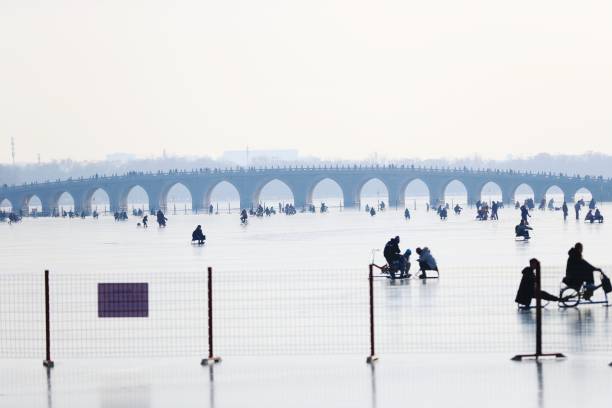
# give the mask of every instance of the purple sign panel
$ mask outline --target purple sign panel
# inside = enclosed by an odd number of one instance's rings
[[[123,317],[148,317],[148,283],[98,283],[98,317],[102,318]]]

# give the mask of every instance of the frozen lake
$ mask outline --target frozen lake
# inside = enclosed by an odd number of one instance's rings
[[[173,272],[178,273],[184,268],[200,269],[210,265],[217,269],[243,267],[254,269],[353,268],[367,269],[374,249],[382,249],[389,238],[398,234],[402,239],[401,249],[428,246],[443,268],[473,266],[524,266],[530,257],[536,257],[545,265],[565,265],[567,249],[580,240],[585,246],[585,257],[595,264],[612,264],[612,254],[607,250],[612,233],[608,224],[589,224],[572,220],[573,210],[565,224],[559,211],[534,211],[532,221],[534,239],[528,243],[514,242],[514,227],[520,219],[519,211],[509,207],[500,210],[500,221],[478,222],[474,220],[475,210],[468,208],[460,217],[450,213],[447,221],[441,222],[433,211],[427,212],[421,207],[411,211],[412,219],[405,222],[402,212],[391,208],[372,217],[361,211],[332,209],[326,214],[303,213],[292,216],[278,215],[261,219],[250,217],[248,227],[240,226],[237,211],[230,215],[223,211],[216,215],[174,215],[169,211],[168,229],[158,229],[150,215],[150,229],[135,228],[139,218],[133,216],[126,222],[117,223],[110,217],[91,219],[26,218],[18,225],[0,224],[3,241],[1,248],[3,258],[11,260],[2,269],[15,273],[38,272],[46,268],[59,271],[80,273],[110,271],[149,271],[172,265]],[[208,239],[206,248],[190,247],[191,231],[200,223]],[[602,214],[607,215],[612,207],[603,203]]]
[[[23,369],[0,394],[15,407],[13,396],[28,394],[43,407],[46,379],[22,367],[38,367],[44,355],[42,280],[43,269],[51,270],[53,359],[69,368],[72,374],[55,379],[55,391],[68,401],[76,394],[101,406],[122,406],[105,392],[122,388],[111,376],[128,377],[126,399],[132,406],[153,407],[172,397],[174,380],[163,379],[167,368],[185,381],[186,394],[211,405],[211,389],[196,391],[196,384],[207,383],[207,374],[196,365],[206,352],[206,266],[214,267],[215,289],[216,352],[226,360],[217,371],[217,389],[231,392],[237,381],[272,407],[282,400],[265,384],[257,392],[254,385],[276,380],[275,374],[259,377],[257,366],[271,358],[273,368],[289,373],[285,385],[295,397],[318,387],[303,378],[319,374],[312,360],[326,359],[323,370],[353,379],[349,385],[339,380],[340,389],[330,386],[326,402],[337,407],[345,396],[346,406],[369,406],[425,393],[416,389],[407,394],[393,389],[405,387],[396,377],[419,383],[418,376],[406,372],[399,363],[427,352],[436,362],[430,368],[421,359],[411,362],[452,390],[463,371],[438,372],[448,367],[444,355],[460,354],[448,364],[466,364],[480,375],[505,370],[513,353],[533,351],[534,312],[518,312],[513,301],[521,271],[531,257],[537,257],[543,264],[544,289],[557,293],[568,250],[577,241],[584,243],[586,260],[609,271],[612,259],[608,248],[612,233],[607,224],[586,224],[570,218],[564,223],[560,211],[532,211],[533,240],[517,243],[512,235],[520,213],[513,208],[501,209],[499,221],[474,221],[475,210],[467,208],[463,214],[441,222],[434,212],[419,206],[407,222],[393,207],[372,217],[364,212],[334,209],[326,214],[277,215],[260,219],[251,216],[248,226],[240,226],[237,213],[212,215],[168,215],[168,228],[136,228],[137,217],[118,223],[110,217],[79,219],[26,218],[18,225],[2,224],[0,311],[2,330],[0,337],[3,377],[17,365]],[[550,305],[544,310],[545,351],[561,351],[580,360],[569,364],[579,372],[602,369],[612,357],[607,308],[594,305],[575,310]],[[384,263],[380,249],[391,236],[400,235],[402,249],[429,246],[441,267],[441,280],[391,282],[381,277],[375,280],[377,351],[382,356],[377,397],[373,398],[371,374],[363,362],[368,352],[367,272],[373,255],[377,264]],[[149,317],[145,319],[101,319],[97,317],[96,284],[102,282],[149,282]],[[116,357],[189,357],[194,366],[186,371],[169,362],[138,363],[127,372]],[[493,389],[507,381],[539,378],[535,366],[513,367],[511,372],[492,379]],[[526,395],[506,401],[533,403],[548,396],[548,401],[560,401],[531,380],[525,382]],[[543,382],[555,387],[574,371],[553,362],[545,366]],[[204,247],[190,245],[191,230],[200,223],[208,239]],[[239,406],[246,400],[225,394],[218,406]],[[106,357],[100,369],[84,368],[79,361]],[[27,358],[25,366],[6,358]],[[602,205],[602,213],[607,216],[612,206]]]

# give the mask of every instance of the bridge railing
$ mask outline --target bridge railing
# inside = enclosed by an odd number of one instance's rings
[[[601,176],[562,175],[542,172],[535,172],[495,169],[452,168],[450,167],[418,166],[402,164],[365,165],[361,164],[343,164],[339,165],[329,165],[307,166],[299,165],[294,166],[260,167],[204,168],[188,170],[175,170],[152,172],[129,172],[119,175],[95,175],[87,177],[60,179],[51,181],[23,183],[19,185],[2,186],[3,190],[43,185],[74,184],[92,180],[107,181],[123,180],[138,177],[164,177],[185,175],[189,176],[205,174],[232,174],[253,172],[258,173],[276,171],[292,172],[297,171],[305,172],[312,171],[349,171],[353,170],[358,171],[389,170],[387,171],[405,170],[435,173],[467,174],[476,175],[513,175],[523,177],[540,178],[571,181],[582,180],[593,180],[601,182],[612,180]]]

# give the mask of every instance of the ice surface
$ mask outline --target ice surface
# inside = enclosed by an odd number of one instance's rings
[[[570,218],[564,223],[560,212],[532,212],[533,239],[529,243],[515,242],[512,231],[520,216],[512,207],[501,210],[499,222],[476,222],[472,208],[443,222],[419,205],[408,222],[403,219],[403,209],[392,208],[373,217],[363,212],[333,209],[327,214],[278,215],[262,219],[250,218],[248,226],[239,226],[238,213],[213,215],[169,215],[168,228],[136,228],[136,217],[120,224],[107,217],[96,219],[26,219],[19,225],[0,224],[2,278],[25,277],[19,288],[31,287],[27,294],[40,300],[43,269],[49,269],[56,280],[51,292],[64,299],[58,307],[63,313],[56,316],[58,366],[50,379],[52,394],[47,394],[47,381],[39,360],[0,361],[0,406],[100,406],[104,407],[211,406],[303,406],[392,406],[416,402],[423,406],[571,406],[584,402],[607,402],[612,355],[607,308],[591,306],[578,310],[559,310],[552,304],[544,312],[547,351],[569,352],[569,360],[561,363],[515,364],[508,361],[514,352],[533,351],[533,312],[517,312],[513,300],[521,269],[532,256],[542,260],[545,289],[556,293],[568,250],[577,240],[585,244],[585,257],[596,266],[612,265],[609,244],[612,233],[607,224],[586,224]],[[364,361],[368,351],[367,302],[367,267],[374,253],[376,263],[382,263],[381,249],[390,236],[401,235],[400,247],[430,246],[443,272],[440,281],[392,283],[380,278],[375,285],[378,350],[381,355],[374,382]],[[95,283],[103,281],[150,281],[167,290],[152,293],[164,302],[150,322],[120,322],[105,328],[95,317]],[[215,382],[210,381],[208,369],[199,367],[197,358],[182,360],[155,359],[151,361],[102,359],[89,362],[92,351],[108,357],[139,357],[205,353],[205,307],[205,267],[213,266],[220,304],[227,308],[216,315],[219,321],[217,350],[226,360],[215,369]],[[19,324],[29,342],[3,342],[4,351],[22,351],[25,357],[42,347],[41,304],[26,307],[35,325]],[[172,330],[176,338],[161,349],[156,338],[145,341],[138,335],[160,329]],[[16,313],[6,305],[25,302],[4,284],[0,289],[2,311]],[[200,223],[208,239],[205,247],[190,246],[190,233]],[[1,337],[8,338],[5,313]],[[198,322],[187,331],[180,322]],[[612,206],[602,205],[604,217]],[[167,305],[178,305],[178,310],[167,310]],[[129,335],[119,343],[122,332]]]

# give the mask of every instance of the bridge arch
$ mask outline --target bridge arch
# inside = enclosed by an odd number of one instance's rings
[[[457,204],[464,205],[468,204],[468,197],[469,195],[467,187],[463,182],[457,179],[454,179],[447,182],[443,190],[443,196],[442,198],[445,203],[452,204]]]
[[[59,192],[51,199],[53,200],[50,204],[50,210],[59,214],[63,211],[76,211],[76,201],[73,195],[69,192],[64,190],[64,191]]]
[[[479,194],[479,200],[487,202],[497,201],[495,202],[503,201],[504,196],[503,191],[500,185],[493,181],[487,181],[481,188]]]
[[[110,194],[104,188],[100,187],[94,187],[89,190],[85,192],[83,199],[83,209],[87,214],[91,214],[94,210],[99,213],[116,210],[118,208],[113,208]]]
[[[552,199],[555,206],[560,207],[562,203],[566,200],[565,193],[562,188],[557,185],[549,185],[545,190],[544,197],[546,200],[547,206],[551,199]]]
[[[583,200],[588,203],[589,202],[593,199],[593,195],[591,191],[587,188],[585,187],[581,187],[577,189],[572,198],[573,198],[574,202],[575,202],[581,199],[585,199]]]
[[[119,203],[120,210],[127,211],[134,209],[141,209],[144,211],[149,211],[149,202],[150,204],[149,194],[143,186],[139,184],[132,184],[123,190],[120,196]]]
[[[406,206],[415,209],[419,206],[425,207],[429,203],[431,202],[431,192],[429,187],[425,181],[420,178],[413,178],[404,184],[401,189],[401,194],[403,194]]]
[[[217,207],[221,203],[227,203],[229,208],[240,208],[241,196],[240,192],[236,186],[231,182],[227,180],[220,180],[212,185],[205,193],[203,200],[204,210],[208,212],[208,207],[212,204]],[[194,196],[195,201],[199,199]]]
[[[344,191],[340,184],[337,181],[330,177],[325,177],[314,182],[307,193],[306,200],[306,204],[312,204],[316,206],[320,206],[321,202],[326,202],[327,206],[331,205],[340,204],[344,198]]]
[[[372,177],[362,181],[362,182],[357,190],[357,202],[362,206],[367,205],[377,207],[382,200],[388,208],[390,204],[390,199],[389,188],[384,181],[377,177]]]
[[[42,212],[43,207],[43,203],[40,197],[36,194],[29,194],[24,197],[21,207],[23,210],[29,214],[31,214],[34,209],[37,212]]]
[[[0,198],[0,211],[9,212],[10,212],[14,211],[14,207],[12,202],[7,198]]]
[[[193,194],[190,188],[186,184],[177,181],[168,185],[167,187],[162,190],[160,198],[160,206],[163,211],[174,210],[192,210]]]
[[[514,188],[512,192],[512,196],[514,201],[518,201],[522,203],[529,198],[536,200],[535,194],[535,190],[529,184],[525,183],[521,183]]]
[[[272,178],[261,183],[255,190],[253,194],[253,203],[257,204],[262,203],[275,205],[279,203],[287,204],[285,203],[293,204],[295,200],[295,193],[288,183],[278,178]]]

